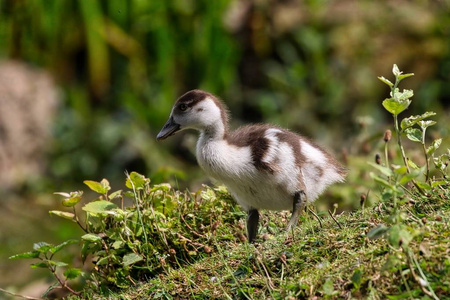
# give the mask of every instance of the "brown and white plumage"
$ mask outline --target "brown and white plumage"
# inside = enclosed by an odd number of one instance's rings
[[[228,127],[228,115],[226,107],[218,98],[211,94],[200,90],[192,90],[180,97],[174,105],[169,119],[157,137],[158,140],[164,139],[180,130],[189,129],[199,130],[200,134],[197,144],[196,154],[198,162],[207,175],[225,184],[235,199],[249,214],[247,221],[248,238],[251,243],[256,237],[259,214],[258,209],[281,210],[292,210],[293,213],[287,229],[291,229],[297,223],[298,217],[306,203],[314,201],[330,184],[343,181],[347,171],[327,152],[309,140],[288,130],[269,125],[261,124],[245,126],[231,132]]]

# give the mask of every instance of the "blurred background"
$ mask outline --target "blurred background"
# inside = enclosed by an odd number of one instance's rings
[[[392,120],[380,104],[390,91],[376,76],[392,77],[392,66],[395,62],[403,72],[416,74],[403,82],[400,88],[414,89],[415,95],[406,116],[432,110],[437,112],[438,125],[428,129],[430,138],[443,137],[447,149],[450,121],[450,0],[425,1],[277,0],[170,0],[165,1],[123,0],[0,0],[0,287],[30,295],[48,287],[47,273],[29,269],[29,263],[7,260],[11,255],[31,249],[33,243],[41,241],[56,243],[80,234],[75,225],[48,215],[48,210],[61,209],[59,198],[51,193],[85,189],[81,181],[108,178],[116,190],[124,187],[124,171],[137,171],[150,177],[154,183],[169,182],[178,188],[196,190],[207,180],[196,164],[194,152],[197,133],[185,132],[158,144],[154,138],[166,120],[177,97],[191,89],[200,88],[216,94],[226,102],[232,114],[232,127],[251,122],[268,122],[292,129],[314,139],[337,155],[350,169],[348,182],[330,190],[321,202],[324,207],[337,203],[341,209],[351,210],[359,207],[359,195],[372,188],[372,181],[367,175],[367,162],[380,152],[384,130],[392,128]]]

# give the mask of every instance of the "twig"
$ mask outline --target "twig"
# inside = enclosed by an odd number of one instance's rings
[[[274,289],[274,286],[269,273],[265,265],[261,259],[260,255],[261,255],[257,249],[255,249],[257,254],[256,257],[256,258],[258,262],[262,267],[266,276],[268,283],[269,288],[272,290]]]
[[[201,234],[199,233],[198,233],[188,224],[184,218],[183,214],[180,214],[180,217],[181,219],[191,232],[195,235],[199,237],[204,237],[206,236]]]
[[[0,291],[7,294],[17,297],[24,298],[22,299],[37,300],[42,300],[42,298],[30,297],[32,296],[26,296],[14,293],[1,288],[0,287]]]
[[[417,282],[421,289],[423,293],[424,293],[428,296],[434,299],[439,300],[439,298],[437,297],[432,289],[429,284],[421,270],[421,269],[412,253],[410,249],[408,249],[407,254],[407,259],[408,265],[411,271],[411,273],[415,281]],[[416,274],[413,264],[413,262],[415,263],[419,270],[423,278],[422,278]],[[421,281],[424,281],[428,284],[426,284],[430,289],[430,291],[427,290]]]
[[[313,214],[313,215],[319,222],[321,228],[323,228],[322,222],[320,217],[312,210],[308,207],[307,206],[307,210],[312,214]]]
[[[330,209],[328,209],[328,212],[332,219],[333,219],[340,229],[342,229],[342,227],[335,217],[333,215]]]

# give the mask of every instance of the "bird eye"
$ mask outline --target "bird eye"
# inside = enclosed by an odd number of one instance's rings
[[[180,104],[179,109],[182,111],[186,111],[188,107],[186,104]]]

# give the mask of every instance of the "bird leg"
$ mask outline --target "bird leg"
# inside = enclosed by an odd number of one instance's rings
[[[298,221],[300,215],[303,211],[305,207],[306,203],[306,195],[304,191],[303,190],[298,192],[294,193],[293,209],[291,218],[286,229],[288,232],[293,229],[296,225]]]
[[[258,210],[254,209],[250,209],[248,212],[247,221],[247,228],[248,242],[253,243],[256,237],[258,230],[259,214]]]

